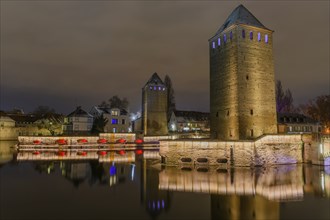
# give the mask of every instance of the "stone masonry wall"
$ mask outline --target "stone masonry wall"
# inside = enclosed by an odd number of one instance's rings
[[[253,139],[259,137],[264,134],[276,134],[277,130],[275,100],[275,90],[274,69],[272,43],[272,31],[251,26],[245,25],[233,25],[218,35],[213,37],[210,41],[210,87],[211,137],[223,140],[238,140]],[[268,37],[268,42],[264,42],[266,33]],[[262,35],[259,42],[258,38],[258,32]],[[245,32],[245,37],[242,36],[243,28]],[[250,40],[250,32],[254,34]],[[224,40],[226,35],[226,43]]]
[[[143,90],[143,95],[142,93],[143,98],[142,102],[143,110],[142,114],[143,120],[143,129],[145,135],[168,135],[167,120],[167,90],[150,90],[148,85]]]
[[[207,165],[224,166],[264,166],[276,164],[283,164],[302,163],[302,141],[300,135],[267,135],[255,141],[210,141],[192,140],[170,141],[160,141],[160,155],[164,158],[167,165],[180,166],[203,166]]]

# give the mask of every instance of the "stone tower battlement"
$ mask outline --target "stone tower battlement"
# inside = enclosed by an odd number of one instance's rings
[[[254,139],[264,134],[277,134],[275,88],[272,35],[273,31],[267,28],[250,13],[243,5],[239,5],[231,14],[213,37],[209,39],[210,69],[210,95],[211,127],[211,137],[223,140],[235,140]]]
[[[160,78],[157,73],[154,73],[142,89],[142,127],[145,135],[168,135],[167,122],[167,90],[166,86]]]

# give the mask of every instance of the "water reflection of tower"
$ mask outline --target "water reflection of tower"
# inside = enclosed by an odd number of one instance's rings
[[[171,193],[168,191],[159,190],[159,169],[151,167],[152,160],[143,159],[143,155],[137,155],[136,164],[136,169],[139,173],[141,183],[140,188],[140,193],[141,202],[145,207],[152,219],[156,219],[159,214],[164,211],[167,212],[170,207],[170,201]]]
[[[274,220],[279,219],[279,213],[280,215],[279,208],[279,203],[274,201],[270,201],[258,195],[253,197],[249,196],[229,195],[222,196],[216,195],[211,195],[211,213],[212,219],[232,220],[243,219],[247,220],[252,219],[262,220],[269,219]]]
[[[86,179],[90,179],[91,173],[91,169],[89,163],[85,162],[86,163],[76,162],[62,162],[61,161],[60,166],[62,173],[62,175],[66,177],[68,180],[72,181],[75,187],[80,187],[78,186],[86,180]]]

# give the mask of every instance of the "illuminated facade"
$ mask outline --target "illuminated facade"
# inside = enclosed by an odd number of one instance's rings
[[[104,132],[109,133],[125,133],[130,132],[130,125],[129,114],[125,109],[113,108],[108,108],[104,107],[94,106],[90,111],[89,113],[95,117],[103,116],[108,121],[104,128]]]
[[[274,73],[272,31],[263,26],[242,4],[235,9],[216,33],[209,41],[210,59],[210,86],[211,138],[226,140],[237,140],[254,139],[264,134],[277,134],[277,127]]]
[[[79,105],[74,112],[70,113],[66,118],[65,116],[63,128],[65,134],[89,134],[92,128],[93,124],[93,116],[82,109]]]

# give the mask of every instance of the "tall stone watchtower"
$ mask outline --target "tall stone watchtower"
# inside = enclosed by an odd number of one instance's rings
[[[253,139],[265,134],[277,134],[276,104],[275,99],[275,90],[272,35],[273,31],[267,28],[252,14],[242,5],[239,5],[230,15],[225,22],[216,33],[209,41],[210,55],[210,95],[211,127],[211,137],[223,140],[236,140]]]
[[[147,83],[142,89],[142,127],[145,135],[168,135],[167,120],[167,89],[165,85],[156,72],[154,73]]]

